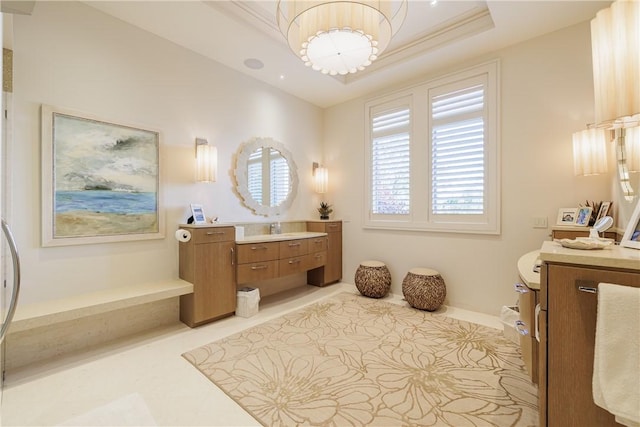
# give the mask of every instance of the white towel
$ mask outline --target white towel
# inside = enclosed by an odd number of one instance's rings
[[[592,383],[594,402],[614,415],[617,422],[630,427],[640,427],[640,288],[604,283],[598,285],[598,301],[594,359],[594,369]]]

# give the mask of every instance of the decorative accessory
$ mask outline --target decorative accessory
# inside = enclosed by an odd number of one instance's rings
[[[407,14],[407,0],[366,0],[334,1],[298,0],[280,0],[277,6],[277,21],[281,32],[287,40],[290,47],[308,66],[324,74],[335,75],[344,75],[362,70],[369,65],[385,50],[394,34],[398,31]]]
[[[329,219],[329,215],[333,212],[332,206],[325,202],[321,202],[318,211],[320,214],[320,219]]]

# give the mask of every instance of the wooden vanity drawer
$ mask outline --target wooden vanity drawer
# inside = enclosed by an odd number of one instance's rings
[[[237,245],[237,260],[238,264],[252,263],[262,261],[267,261],[279,259],[279,242],[263,243],[245,244]]]
[[[279,242],[279,257],[282,261],[288,258],[302,256],[308,254],[308,239],[300,239],[296,240],[291,240]]]
[[[319,252],[313,253],[308,255],[308,260],[307,269],[309,270],[317,268],[325,265],[326,264],[327,256],[327,252],[325,251],[321,251],[323,252]]]
[[[308,253],[314,253],[319,252],[326,251],[327,247],[327,238],[325,237],[315,237],[317,238],[312,238],[308,239]]]
[[[328,233],[333,232],[342,232],[342,221],[330,221],[324,222],[326,221],[319,222],[317,221],[307,222],[307,231],[318,232],[324,232]]]
[[[212,227],[206,228],[191,229],[192,237],[192,241],[196,244],[215,242],[226,241],[231,241],[235,240],[235,231],[234,227]]]
[[[302,273],[307,271],[307,267],[309,256],[307,255],[303,255],[301,256],[284,259],[279,260],[279,276],[285,276],[293,274]]]
[[[237,267],[237,283],[240,284],[272,279],[278,277],[278,261],[267,261],[263,262],[259,262],[246,264],[239,264]]]

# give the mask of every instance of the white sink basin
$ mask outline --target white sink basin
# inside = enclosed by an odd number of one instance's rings
[[[260,235],[244,236],[244,238],[235,241],[237,244],[252,243],[261,242],[282,241],[309,238],[326,236],[328,233],[316,232],[303,232],[295,232],[276,234],[264,234]]]

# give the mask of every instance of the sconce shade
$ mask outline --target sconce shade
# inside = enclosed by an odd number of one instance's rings
[[[631,116],[640,112],[640,0],[618,0],[609,7],[598,12],[596,16],[591,22],[592,53],[596,118],[596,123],[608,122],[622,117]]]
[[[315,174],[314,178],[315,190],[318,193],[326,193],[328,190],[328,169],[324,167],[317,167],[315,170]]]
[[[343,1],[293,0],[280,0],[277,7],[277,20],[281,32],[287,40],[290,47],[304,62],[308,66],[323,73],[332,75],[354,73],[371,64],[388,45],[393,35],[397,32],[405,18],[407,9],[407,0],[361,0]]]
[[[635,127],[627,128],[626,131],[625,143],[626,153],[627,168],[628,172],[640,172],[640,125]]]
[[[210,145],[207,143],[196,143],[196,181],[201,182],[215,182],[217,179],[217,147]]]
[[[605,130],[600,128],[590,128],[573,134],[574,171],[576,176],[587,175],[595,175],[607,172],[607,152]]]

